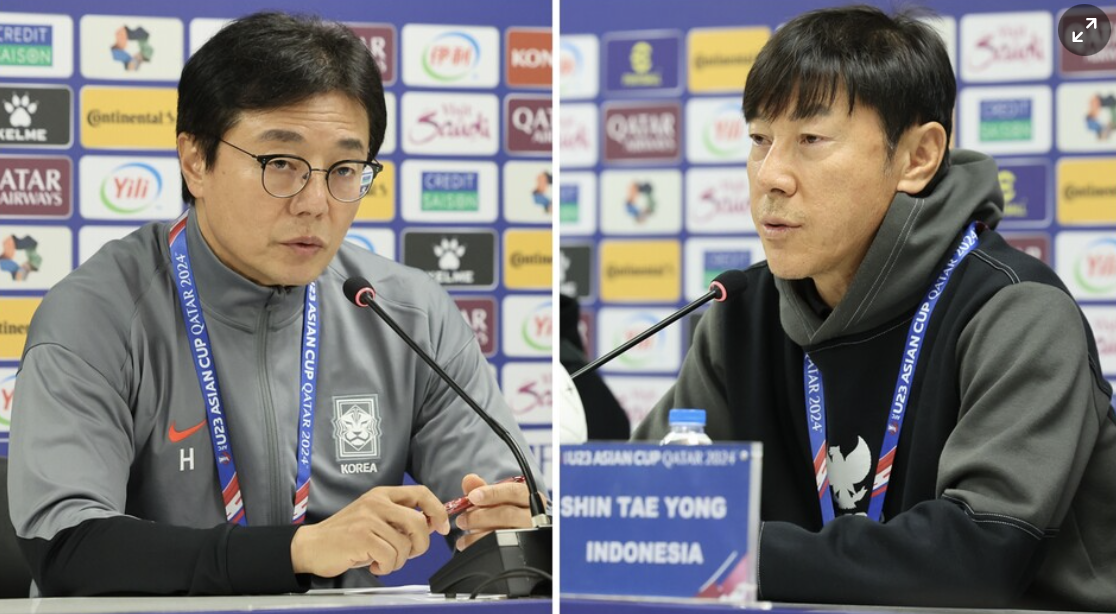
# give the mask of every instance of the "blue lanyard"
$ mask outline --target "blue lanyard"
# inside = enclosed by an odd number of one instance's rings
[[[950,260],[932,285],[912,320],[894,393],[875,474],[868,513],[868,517],[876,521],[880,520],[903,421],[909,400],[913,378],[916,370],[929,321],[937,304],[958,264],[977,246],[978,240],[975,222],[969,227]],[[835,513],[829,485],[827,465],[826,410],[823,379],[819,370],[808,354],[804,354],[804,383],[807,422],[823,525],[833,520]]]
[[[170,229],[168,240],[171,251],[175,284],[196,372],[206,408],[206,413],[226,514],[227,521],[248,526],[229,435],[215,362],[189,256],[185,231],[188,214],[183,214]],[[312,282],[306,288],[303,318],[303,336],[300,358],[298,465],[292,524],[300,524],[304,521],[309,502],[312,443],[318,362],[320,352],[318,300],[316,282]]]

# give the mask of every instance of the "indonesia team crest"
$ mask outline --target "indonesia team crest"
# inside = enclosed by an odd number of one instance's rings
[[[379,458],[381,453],[381,417],[378,407],[378,395],[355,396],[333,397],[334,414],[332,423],[334,427],[333,433],[337,446],[337,460]]]

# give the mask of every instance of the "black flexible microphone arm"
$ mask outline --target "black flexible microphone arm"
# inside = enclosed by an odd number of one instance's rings
[[[743,290],[746,285],[746,279],[742,270],[730,270],[722,273],[716,277],[710,285],[710,290],[705,294],[608,353],[581,368],[571,375],[571,379],[575,380],[585,373],[592,372],[684,316],[690,313],[711,300],[722,302],[729,297]]]
[[[344,292],[347,298],[359,307],[366,307],[371,309],[462,399],[497,435],[510,449],[523,473],[529,493],[529,502],[533,525],[537,527],[550,525],[550,521],[542,494],[539,490],[533,473],[522,451],[505,427],[489,415],[469,395],[374,301],[375,291],[367,280],[357,277],[351,277],[344,284]]]

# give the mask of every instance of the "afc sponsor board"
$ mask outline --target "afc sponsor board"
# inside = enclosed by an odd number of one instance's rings
[[[562,168],[590,167],[597,164],[599,155],[598,121],[599,110],[596,104],[563,104],[561,109],[559,139],[559,146]]]
[[[28,298],[0,297],[0,360],[16,361],[21,359],[29,326],[35,311],[41,302],[41,298]]]
[[[53,78],[67,78],[72,77],[74,50],[73,19],[68,15],[54,14],[0,12],[0,77],[34,78],[38,77]]]
[[[1051,76],[1053,65],[1053,18],[1050,12],[1043,11],[1025,12],[971,13],[962,16],[960,23],[961,41],[961,79],[968,82],[996,82],[1044,80]]]
[[[397,130],[397,114],[396,95],[391,92],[385,92],[386,124],[384,139],[378,152],[377,156],[395,152],[397,138],[396,134]]]
[[[695,93],[740,93],[744,88],[745,80],[759,52],[770,37],[772,31],[767,27],[749,27],[745,28],[698,28],[690,30],[687,36],[687,69],[689,90]],[[740,106],[738,98],[737,111]]]
[[[395,81],[398,50],[395,25],[390,24],[358,23],[347,23],[346,25],[356,34],[369,50],[377,65],[384,85],[392,85]]]
[[[79,163],[81,216],[95,220],[170,220],[182,213],[181,175],[177,157],[102,156],[87,155],[82,157]]]
[[[1004,197],[1004,216],[1000,226],[1004,228],[1023,227],[1046,227],[1051,219],[1051,166],[1049,160],[1037,158],[1033,159],[1013,159],[997,160],[999,184]]]
[[[13,368],[0,368],[0,433],[7,434],[10,430],[15,381],[16,381],[17,369]]]
[[[562,235],[590,235],[597,229],[597,174],[588,172],[563,172],[560,176],[560,183],[558,189],[558,216]]]
[[[440,88],[492,88],[498,85],[500,78],[500,38],[497,28],[419,24],[405,24],[402,29],[402,44],[403,80],[406,85]]]
[[[428,230],[416,230],[406,229],[402,237],[402,252],[403,263],[427,272],[433,279],[445,287],[465,289],[493,289],[496,284],[496,240],[494,231],[464,231],[460,229]]]
[[[81,62],[81,76],[90,79],[135,81],[177,81],[183,68],[184,30],[182,21],[174,18],[127,15],[83,15],[80,20]]]
[[[1057,210],[1058,223],[1065,225],[1116,225],[1116,157],[1094,158],[1073,158],[1063,157],[1058,161]]]
[[[492,357],[496,352],[498,347],[497,310],[495,299],[488,297],[483,298],[465,297],[454,297],[455,302],[463,318],[473,331],[482,352],[486,357]]]
[[[603,134],[604,142],[604,160],[609,163],[626,162],[674,162],[680,158],[682,134],[681,109],[679,103],[610,103],[605,105]]]
[[[627,171],[608,170],[601,173],[602,186],[600,207],[601,229],[604,233],[622,235],[677,234],[682,228],[682,177],[680,171],[672,169],[648,169]]]
[[[945,47],[955,74],[957,73],[957,23],[954,17],[946,15],[932,15],[917,19],[932,28],[940,37]]]
[[[960,118],[960,146],[995,155],[1045,154],[1050,151],[1052,143],[1052,95],[1049,86],[966,87],[961,90],[958,114]]]
[[[103,246],[112,241],[123,238],[137,230],[138,226],[134,225],[95,225],[85,224],[78,230],[78,266],[82,264],[99,251]]]
[[[667,327],[633,347],[602,367],[602,371],[617,372],[665,372],[674,373],[680,368],[682,351],[682,327]],[[670,314],[670,309],[604,307],[598,311],[597,356],[603,355],[635,337]]]
[[[693,98],[688,101],[686,107],[686,156],[691,163],[738,163],[742,165],[746,162],[751,150],[751,141],[741,107],[741,100],[739,96],[718,98]]]
[[[189,53],[191,56],[195,53],[224,26],[231,22],[231,20],[211,18],[195,18],[190,21],[189,26]]]
[[[1083,306],[1082,310],[1091,327],[1097,346],[1102,372],[1109,377],[1116,375],[1116,307],[1108,306]]]
[[[559,91],[562,100],[578,100],[595,98],[599,91],[600,74],[599,69],[600,44],[598,39],[591,35],[559,36]]]
[[[551,28],[509,28],[506,33],[505,56],[506,80],[509,87],[549,89],[552,82],[552,56],[553,40]]]
[[[1051,250],[1051,244],[1050,235],[1044,232],[1027,233],[1005,232],[1002,233],[1006,242],[1013,247],[1037,259],[1042,261],[1049,266],[1053,265]]]
[[[622,303],[651,302],[676,303],[681,299],[681,250],[678,240],[647,241],[643,240],[626,241],[606,240],[600,243],[599,264],[600,293],[602,301]]]
[[[704,238],[687,240],[684,248],[685,278],[685,300],[696,299],[708,292],[711,283],[716,276],[728,270],[742,270],[766,258],[760,239],[754,238]]]
[[[486,161],[468,162],[460,161],[407,159],[402,163],[402,215],[405,220],[423,222],[454,222],[479,223],[495,221],[498,213],[497,168],[495,163]]]
[[[658,30],[607,33],[604,39],[605,51],[605,91],[610,94],[642,94],[666,95],[681,93],[681,35],[678,31]]]
[[[560,249],[559,264],[559,292],[563,294],[583,300],[591,300],[593,293],[593,282],[592,278],[593,266],[593,245],[562,245]]]
[[[73,270],[72,230],[64,226],[29,226],[9,224],[0,221],[0,291],[25,290],[44,291],[48,290]]]
[[[552,428],[532,428],[529,424],[522,432],[529,449],[538,464],[540,471],[546,476],[549,484],[555,484],[552,464],[553,446]]]
[[[361,201],[355,217],[356,221],[380,222],[393,220],[395,216],[396,198],[396,175],[394,162],[382,159],[383,169],[376,177],[369,191]]]
[[[1110,232],[1061,231],[1055,238],[1055,261],[1057,273],[1077,300],[1116,300],[1116,233]]]
[[[676,379],[672,377],[639,376],[621,375],[605,375],[603,379],[627,415],[631,425],[636,425],[643,420],[655,405],[675,383]]]
[[[509,357],[530,358],[550,358],[553,345],[552,339],[553,321],[553,301],[548,293],[547,295],[510,295],[503,298],[501,316],[503,352]]]
[[[65,219],[70,217],[73,211],[72,160],[65,156],[10,156],[0,155],[0,218],[12,219],[45,218]]]
[[[388,259],[396,260],[396,236],[394,230],[386,228],[371,228],[360,226],[352,226],[346,234],[345,241],[351,244]]]
[[[1116,80],[1084,83],[1065,83],[1057,87],[1056,101],[1057,105],[1057,148],[1064,152],[1101,152],[1116,153]]]
[[[499,150],[498,99],[492,94],[452,94],[408,92],[402,95],[400,135],[403,151],[412,154],[439,155],[492,156]]]
[[[1076,77],[1116,76],[1116,37],[1110,35],[1106,44],[1099,52],[1086,56],[1081,56],[1070,52],[1061,45],[1057,45],[1059,57],[1059,72],[1065,76]],[[1086,27],[1079,35],[1088,48],[1098,46],[1102,43],[1099,39],[1102,35],[1100,28],[1092,28]],[[1102,7],[1110,23],[1116,23],[1116,7]],[[1069,27],[1073,24],[1069,22],[1063,23],[1061,19],[1066,10],[1057,13],[1059,27]]]
[[[504,165],[503,174],[503,195],[504,217],[508,222],[531,224],[552,224],[553,177],[550,162],[531,162],[511,161]]]
[[[748,175],[744,168],[690,168],[686,174],[685,222],[687,231],[697,234],[756,233],[755,225],[752,218]]]
[[[551,362],[508,362],[501,368],[501,389],[518,424],[545,425],[552,423],[552,403],[553,395]]]
[[[73,128],[72,114],[73,106],[73,93],[69,87],[44,85],[0,83],[0,146],[32,148],[67,148],[72,144]]]
[[[176,137],[177,89],[171,88],[85,86],[80,91],[81,109],[81,143],[83,147],[93,149],[176,150]]]
[[[553,117],[551,98],[539,96],[509,95],[504,100],[505,118],[504,134],[505,138],[505,149],[509,154],[529,156],[551,157],[553,137],[552,121]]]
[[[504,284],[508,289],[525,290],[550,290],[553,275],[552,250],[552,233],[551,229],[541,230],[522,230],[508,229],[504,235]]]

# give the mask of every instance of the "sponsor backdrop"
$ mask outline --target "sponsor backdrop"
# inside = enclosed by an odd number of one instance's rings
[[[560,40],[559,210],[561,291],[579,297],[590,357],[597,357],[707,290],[710,279],[726,269],[746,267],[765,257],[751,218],[746,164],[751,144],[740,108],[746,76],[758,52],[780,24],[803,11],[844,2],[791,0],[777,4],[718,0],[690,0],[683,11],[671,0],[562,0]],[[1061,13],[1072,4],[1044,0],[924,0],[940,16],[929,21],[943,36],[960,83],[953,145],[987,152],[998,160],[1007,213],[999,228],[1014,244],[1053,265],[1081,304],[1095,332],[1108,379],[1116,379],[1116,37],[1098,54],[1083,58],[1065,51],[1056,34]],[[604,368],[605,379],[636,424],[672,383],[689,342],[690,328],[681,323],[655,336]],[[1116,22],[1116,4],[1098,4]]]
[[[175,150],[176,83],[186,59],[230,19],[263,8],[315,13],[347,23],[367,44],[383,71],[388,109],[388,136],[378,158],[386,168],[360,207],[349,241],[425,271],[450,290],[494,370],[545,471],[551,472],[551,142],[551,0],[476,0],[460,3],[420,0],[372,5],[328,0],[312,5],[292,0],[234,3],[204,0],[173,6],[122,0],[97,3],[95,14],[78,13],[78,4],[65,0],[7,0],[0,11],[0,398],[0,455],[7,455],[12,392],[29,321],[45,292],[103,245],[150,221],[173,219],[183,211]],[[426,581],[421,572],[399,581]]]

